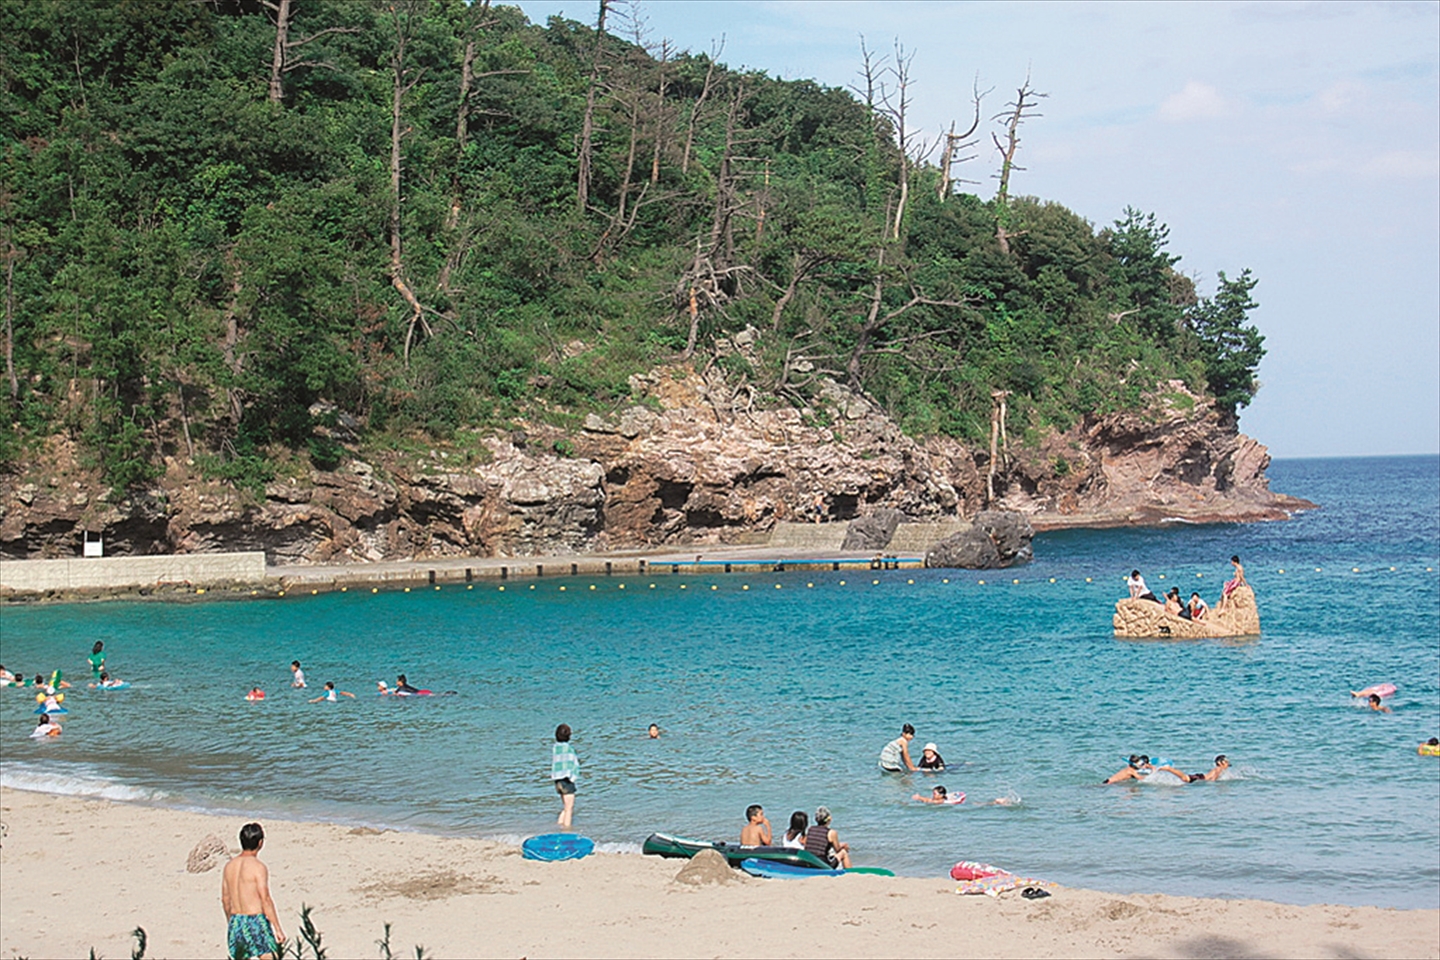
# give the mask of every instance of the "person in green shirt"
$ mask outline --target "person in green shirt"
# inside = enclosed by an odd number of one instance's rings
[[[92,652],[88,659],[92,669],[92,678],[98,681],[105,663],[105,655],[103,651],[104,646],[103,641],[96,641],[92,649]]]
[[[551,777],[557,792],[562,798],[562,809],[556,821],[562,827],[569,828],[572,824],[576,790],[575,782],[580,765],[577,755],[569,742],[572,734],[571,728],[563,723],[556,727],[552,756],[552,768]]]

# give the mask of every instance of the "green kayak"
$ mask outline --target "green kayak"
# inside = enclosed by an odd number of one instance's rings
[[[644,854],[672,858],[691,858],[703,850],[713,850],[724,856],[732,867],[738,867],[745,858],[786,864],[797,867],[824,870],[830,869],[830,865],[804,850],[777,846],[744,846],[723,841],[706,841],[654,833],[645,840],[642,849]]]

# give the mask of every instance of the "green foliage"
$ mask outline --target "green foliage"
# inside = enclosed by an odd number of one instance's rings
[[[894,234],[900,156],[889,124],[844,90],[738,71],[687,53],[661,63],[615,36],[605,39],[588,208],[576,209],[577,150],[594,46],[590,27],[559,18],[537,27],[512,7],[479,8],[450,0],[417,0],[407,38],[398,199],[389,181],[397,5],[314,0],[293,6],[292,38],[319,34],[272,103],[267,85],[276,28],[262,4],[15,1],[1,5],[0,248],[14,265],[16,397],[0,389],[0,463],[18,463],[35,440],[61,429],[81,438],[117,489],[146,484],[186,438],[206,473],[259,494],[289,450],[331,468],[345,452],[309,411],[335,408],[365,425],[372,439],[420,434],[443,440],[524,415],[568,423],[587,410],[631,402],[630,375],[682,358],[756,388],[761,403],[810,397],[822,375],[853,382],[915,432],[985,438],[992,389],[1011,390],[1014,414],[1033,428],[1134,405],[1166,378],[1207,385],[1233,411],[1252,397],[1262,341],[1247,323],[1249,273],[1201,303],[1167,251],[1168,228],[1135,209],[1101,232],[1061,204],[1012,196],[1004,211],[1012,249],[999,248],[994,205],[970,194],[938,197],[936,169],[914,163],[905,220]],[[759,331],[754,353],[717,355],[716,343],[750,326]],[[471,38],[473,82],[461,117],[460,76]],[[804,377],[785,367],[792,348],[817,359]],[[394,282],[398,273],[424,307],[418,321]],[[690,295],[696,293],[694,356],[681,356],[690,338]],[[392,213],[400,229],[400,266],[393,263]]]
[[[1254,325],[1246,323],[1249,311],[1258,306],[1249,294],[1258,282],[1247,268],[1234,280],[1228,279],[1222,270],[1219,274],[1219,286],[1214,297],[1201,300],[1188,314],[1188,323],[1198,342],[1200,356],[1205,366],[1207,384],[1219,405],[1233,416],[1237,410],[1250,402],[1259,386],[1255,371],[1265,354],[1263,336]]]

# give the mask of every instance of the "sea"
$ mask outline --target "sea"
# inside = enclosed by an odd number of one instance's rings
[[[31,675],[59,668],[72,680],[62,738],[33,741],[33,690],[0,689],[0,783],[13,788],[226,814],[234,819],[314,820],[511,841],[553,830],[559,803],[548,778],[555,725],[569,723],[582,764],[574,827],[609,851],[636,851],[651,832],[737,841],[748,804],[761,804],[778,833],[794,811],[828,806],[857,863],[939,878],[958,860],[986,861],[1016,873],[1099,890],[1412,908],[1440,908],[1440,759],[1417,755],[1417,744],[1440,733],[1440,457],[1275,460],[1271,486],[1321,505],[1282,522],[1052,532],[1035,537],[1035,562],[1006,571],[832,569],[743,575],[713,569],[642,577],[563,577],[223,602],[124,602],[0,607],[0,663]],[[1110,617],[1133,567],[1158,591],[1175,585],[1214,601],[1238,553],[1262,611],[1262,635],[1222,641],[1116,639]],[[1205,771],[1222,752],[1233,764],[1220,782],[1183,785],[1165,773],[1139,783],[1101,786],[1133,752],[1168,758],[1185,771]],[[949,766],[942,774],[882,774],[876,757],[906,722],[917,728],[914,752],[933,741]],[[93,641],[104,640],[109,671],[132,686],[103,693],[85,688]],[[1350,692],[1383,681],[1397,685],[1386,714],[1369,711]],[[401,674],[436,697],[379,697],[375,683]],[[912,800],[938,783],[968,796],[963,805],[935,807]],[[310,704],[326,679],[356,697]],[[311,686],[292,690],[289,662],[299,659]],[[243,699],[253,685],[269,693],[260,704]]]

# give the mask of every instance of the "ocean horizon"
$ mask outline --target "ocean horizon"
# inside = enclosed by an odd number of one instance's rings
[[[224,603],[123,602],[0,607],[0,663],[31,676],[61,668],[72,682],[62,738],[32,742],[33,690],[0,689],[0,783],[16,788],[257,817],[316,820],[514,841],[552,829],[558,802],[547,779],[554,725],[569,722],[582,763],[575,826],[603,850],[635,851],[650,832],[737,840],[747,804],[762,803],[778,833],[793,811],[828,805],[858,864],[888,867],[903,875],[940,876],[962,858],[1093,890],[1440,908],[1440,760],[1416,755],[1416,745],[1440,730],[1440,456],[1276,459],[1269,470],[1272,488],[1320,504],[1283,522],[1056,531],[1035,537],[1035,562],[1012,570],[810,571],[551,579]],[[1130,568],[1140,568],[1155,591],[1175,585],[1216,602],[1233,553],[1241,555],[1263,619],[1258,638],[1141,642],[1113,637],[1110,619]],[[1133,752],[1165,757],[1197,773],[1223,752],[1234,766],[1222,782],[1184,786],[1164,773],[1140,785],[1100,786]],[[913,751],[933,740],[950,766],[942,775],[883,775],[875,758],[907,721],[918,729]],[[107,693],[86,689],[86,658],[94,641],[105,640],[108,669],[132,687]],[[1398,686],[1387,715],[1364,710],[1349,693],[1382,681]],[[446,695],[396,700],[374,692],[399,674]],[[966,804],[938,809],[911,801],[938,783],[967,794]],[[310,705],[327,679],[356,698]],[[291,690],[288,664],[303,662],[310,688]],[[263,704],[243,701],[252,684],[268,691]]]

